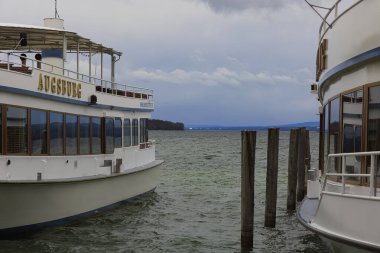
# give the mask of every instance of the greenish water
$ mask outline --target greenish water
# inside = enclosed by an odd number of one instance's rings
[[[76,224],[48,229],[40,233],[31,235],[23,239],[0,241],[0,252],[173,252],[240,252],[240,131],[151,131],[150,137],[156,140],[157,157],[166,161],[161,170],[160,183],[155,192],[144,197],[134,200],[115,209]],[[327,252],[320,239],[312,233],[305,230],[297,221],[294,214],[286,213],[287,169],[289,132],[280,132],[279,176],[277,214],[277,225],[275,229],[268,229],[263,227],[264,216],[267,137],[265,131],[258,134],[256,157],[254,252]],[[316,167],[318,150],[318,133],[311,133],[312,166]]]

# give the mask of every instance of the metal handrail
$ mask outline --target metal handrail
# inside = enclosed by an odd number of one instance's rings
[[[342,177],[342,194],[346,194],[345,187],[346,189],[346,177],[368,177],[370,182],[370,191],[369,195],[372,197],[376,196],[376,186],[375,182],[376,174],[377,161],[376,157],[380,155],[380,151],[370,151],[366,152],[346,153],[329,154],[327,158],[327,171],[329,167],[332,158],[342,158],[341,167],[341,173],[331,173],[327,172],[326,175],[322,191],[325,191],[327,179],[329,176],[333,176]],[[350,156],[361,156],[359,157],[367,156],[371,156],[370,170],[369,174],[350,173],[346,173],[346,157]]]
[[[146,149],[151,147],[155,145],[155,140],[149,140],[151,141],[143,142],[139,143],[139,149]]]
[[[339,4],[341,1],[342,0],[337,0],[335,3],[326,14],[324,17],[324,19],[320,26],[319,33],[319,40],[321,41],[324,36],[329,29],[331,29],[330,25],[331,26],[339,19],[349,11],[361,2],[364,0],[359,0],[348,7],[343,11],[339,14]],[[329,17],[334,10],[335,16],[334,20],[330,23],[328,27],[326,27],[326,21]]]
[[[119,87],[122,89],[120,91],[146,94],[150,100],[153,96],[153,90],[145,88],[117,83],[95,77],[90,76],[85,74],[70,70],[57,66],[47,63],[42,62],[31,58],[25,57],[25,59],[32,62],[31,67],[33,72],[34,69],[46,72],[51,73],[56,69],[63,72],[61,76],[72,78],[87,83],[94,85],[99,86],[103,89],[103,88],[108,89],[112,89],[112,94],[115,94]],[[0,60],[8,64],[8,70],[10,70],[10,65],[22,65],[19,63],[13,62],[10,60],[10,56],[20,57],[18,55],[7,52],[1,52],[0,50],[0,54],[6,55],[7,60]],[[41,68],[37,68],[37,63],[41,64]],[[47,66],[48,68],[43,68],[42,70],[42,66]],[[52,69],[49,72],[48,67]],[[71,73],[74,77],[70,76]],[[60,74],[54,73],[58,75]]]

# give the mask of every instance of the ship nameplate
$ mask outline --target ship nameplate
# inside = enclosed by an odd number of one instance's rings
[[[43,75],[41,72],[39,76],[38,89],[40,91],[44,91],[47,93],[55,94],[63,96],[71,97],[76,98],[81,98],[81,83],[74,82],[66,80],[62,78],[52,76],[48,75]]]

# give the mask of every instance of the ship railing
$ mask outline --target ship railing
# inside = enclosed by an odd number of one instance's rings
[[[145,100],[153,100],[153,90],[129,85],[121,84],[103,79],[81,73],[60,67],[30,58],[24,56],[26,63],[24,64],[20,63],[20,55],[12,53],[6,52],[0,52],[1,57],[0,58],[0,67],[9,70],[14,70],[17,66],[17,71],[27,69],[32,73],[36,70],[49,73],[56,75],[65,77],[77,80],[82,82],[91,84],[95,86],[96,91],[115,95]],[[19,60],[14,60],[10,58],[16,58]]]
[[[348,194],[346,190],[347,178],[357,177],[358,178],[369,178],[369,196],[372,197],[376,196],[377,187],[376,183],[377,173],[377,158],[380,154],[380,151],[370,151],[366,152],[344,153],[329,154],[327,158],[327,169],[330,169],[331,159],[342,159],[338,162],[341,166],[341,173],[333,173],[327,172],[322,190],[322,192],[326,192],[326,186],[328,178],[334,177],[341,178],[341,194]],[[370,169],[368,174],[354,173],[347,173],[346,168],[346,161],[347,157],[370,157]]]
[[[364,1],[362,0],[355,0],[347,1],[337,0],[334,5],[330,8],[329,8],[327,12],[323,18],[323,21],[320,27],[319,32],[319,40],[321,41],[324,36],[328,30],[332,27],[334,23],[338,20],[357,5],[362,2]]]
[[[151,140],[147,142],[140,143],[139,148],[142,149],[146,149],[151,147],[155,145],[155,140]]]

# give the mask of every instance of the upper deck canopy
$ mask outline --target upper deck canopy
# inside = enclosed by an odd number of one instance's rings
[[[102,52],[111,55],[116,55],[121,56],[122,53],[110,48],[94,42],[87,38],[81,36],[74,32],[72,32],[62,29],[58,29],[39,26],[27,25],[20,24],[0,23],[0,50],[14,50],[19,43],[20,39],[20,33],[27,33],[28,46],[18,46],[16,50],[34,50],[55,49],[63,47],[64,39],[65,37],[67,46],[66,47],[67,50],[76,52],[79,47],[79,52],[89,52],[91,48],[91,52]]]

